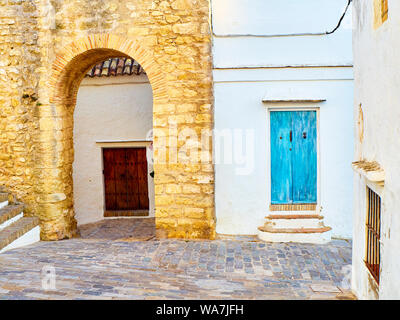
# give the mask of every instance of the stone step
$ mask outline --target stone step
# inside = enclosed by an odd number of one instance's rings
[[[331,239],[331,228],[326,226],[315,228],[275,228],[271,226],[265,225],[258,228],[259,232],[258,237],[262,240],[268,242],[293,242],[306,243],[323,244],[329,242]]]
[[[22,217],[17,221],[13,223],[4,229],[0,231],[0,253],[16,248],[20,247],[40,241],[40,234],[39,219],[36,217]]]
[[[315,210],[312,211],[269,211],[269,214],[275,216],[287,216],[300,215],[309,216],[314,215],[312,216],[319,215],[319,211]]]
[[[0,203],[6,201],[8,201],[8,198],[9,194],[8,193],[0,192]]]
[[[9,197],[8,193],[6,193],[0,192],[0,209],[8,205],[8,197]]]
[[[2,230],[18,220],[23,217],[24,204],[15,204],[13,205],[8,205],[0,209],[0,230]]]
[[[320,215],[314,214],[290,214],[284,215],[272,214],[267,216],[266,217],[266,218],[271,219],[318,219],[322,220],[324,217]]]
[[[311,214],[303,215],[305,214],[277,215],[272,214],[266,217],[266,225],[276,228],[283,229],[311,228],[316,228],[323,227],[323,216],[315,214]]]
[[[331,230],[331,227],[325,227],[327,226],[316,228],[275,228],[267,226],[263,226],[258,228],[259,230],[263,232],[278,233],[321,233],[326,232]]]

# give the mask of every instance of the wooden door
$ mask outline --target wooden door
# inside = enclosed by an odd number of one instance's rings
[[[291,123],[291,116],[289,112],[271,112],[270,118],[271,120],[271,184],[271,195],[273,204],[291,203],[292,197],[292,171],[291,150],[290,133],[292,128]]]
[[[270,113],[271,151],[271,204],[303,204],[316,203],[317,199],[317,144],[316,111],[275,111]]]
[[[317,139],[316,116],[316,111],[299,111],[297,112],[293,112],[293,127],[292,156],[293,178],[293,203],[316,203],[317,199]]]
[[[108,148],[103,150],[104,181],[105,185],[105,200],[106,210],[147,210],[149,207],[148,190],[147,167],[146,148]]]

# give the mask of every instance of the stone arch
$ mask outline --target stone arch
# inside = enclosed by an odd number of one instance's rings
[[[106,34],[86,36],[77,40],[64,47],[61,52],[57,55],[52,67],[52,72],[49,84],[51,92],[50,99],[50,103],[60,103],[67,104],[74,103],[79,85],[86,71],[96,63],[116,55],[125,56],[129,56],[136,60],[143,67],[147,74],[153,89],[154,98],[157,102],[167,99],[165,78],[158,65],[154,60],[151,51],[142,47],[138,41],[118,36]]]
[[[115,56],[130,57],[134,59],[143,67],[147,74],[153,90],[153,114],[156,114],[157,106],[169,100],[166,91],[166,81],[158,65],[153,58],[151,50],[146,50],[137,41],[109,34],[100,34],[80,38],[63,48],[56,58],[52,66],[52,71],[48,82],[49,98],[49,104],[40,107],[40,146],[36,168],[38,179],[36,189],[39,214],[41,221],[41,239],[46,240],[56,240],[73,237],[76,233],[77,227],[73,209],[72,167],[73,157],[73,113],[80,84],[85,74],[94,64]]]

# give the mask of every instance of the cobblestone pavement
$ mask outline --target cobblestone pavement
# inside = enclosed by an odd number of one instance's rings
[[[252,237],[226,237],[213,241],[157,240],[151,237],[146,241],[136,239],[129,228],[118,235],[118,240],[110,239],[95,239],[101,235],[106,236],[113,228],[100,228],[105,224],[99,223],[97,232],[95,227],[80,230],[83,238],[53,242],[41,242],[22,248],[11,250],[0,255],[0,299],[335,299],[338,293],[345,299],[348,285],[346,279],[351,263],[351,243],[343,240],[334,240],[326,245],[267,243],[259,241]],[[44,290],[42,285],[52,285],[44,270],[51,270],[53,266],[56,274],[55,289]],[[114,226],[121,222],[112,222]]]
[[[107,219],[94,223],[79,226],[80,236],[86,239],[100,239],[115,240],[128,238],[132,240],[148,240],[155,237],[155,218],[115,218],[113,219]]]

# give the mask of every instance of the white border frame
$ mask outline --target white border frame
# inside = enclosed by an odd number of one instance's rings
[[[96,145],[100,147],[101,166],[103,197],[103,219],[121,218],[123,217],[104,217],[104,213],[106,210],[105,187],[104,176],[104,162],[103,149],[108,148],[146,148],[146,158],[147,156],[147,148],[152,144],[153,140],[132,140],[130,141],[96,141]],[[149,213],[147,216],[129,217],[130,218],[151,218],[155,216],[155,204],[154,183],[154,179],[152,183],[151,181],[152,177],[148,177],[148,186],[149,208]],[[151,164],[147,160],[148,173],[149,173]]]
[[[274,111],[316,111],[317,121],[316,125],[317,131],[317,203],[315,211],[306,211],[312,213],[318,213],[322,210],[321,201],[321,177],[320,134],[320,106],[314,103],[306,102],[302,103],[294,102],[285,102],[283,103],[271,103],[267,104],[266,112],[267,122],[267,128],[266,137],[268,146],[267,147],[267,168],[268,172],[267,177],[267,188],[268,192],[267,197],[267,211],[270,212],[271,196],[271,189],[272,185],[271,180],[271,154],[270,131],[270,113]],[[284,211],[288,214],[299,213],[299,211]]]

